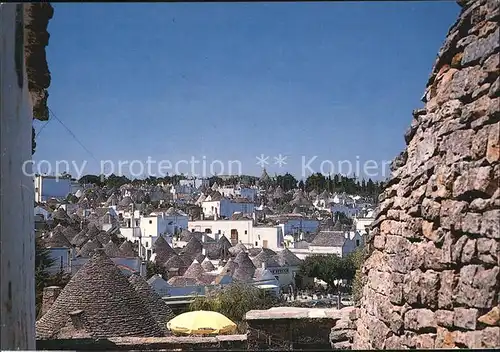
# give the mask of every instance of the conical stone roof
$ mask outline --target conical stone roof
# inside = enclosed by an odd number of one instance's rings
[[[118,201],[118,199],[116,195],[117,194],[113,194],[107,199],[105,204],[108,206],[110,206],[117,205]]]
[[[113,258],[121,257],[122,255],[120,250],[118,246],[111,240],[109,240],[109,241],[104,247],[105,253],[108,257]]]
[[[62,291],[54,303],[44,316],[36,324],[36,330],[37,338],[42,339],[56,338],[62,328],[66,326],[70,317],[69,313],[80,311],[84,330],[93,338],[101,338],[126,336],[159,337],[163,335],[160,328],[141,299],[125,277],[110,259],[105,255],[104,250],[99,250],[72,278]]]
[[[72,246],[70,242],[63,234],[61,229],[56,227],[53,232],[49,235],[45,242],[46,247],[53,248],[60,247],[71,248]]]
[[[238,266],[238,264],[232,259],[234,258],[230,258],[227,262],[226,264],[223,268],[221,274],[226,275],[224,274],[232,275]]]
[[[205,258],[205,259],[201,264],[202,267],[205,272],[210,272],[215,270],[216,269],[214,265],[212,263],[208,258]]]
[[[133,247],[133,244],[129,241],[127,240],[122,243],[122,244],[119,248],[121,253],[123,257],[136,257],[136,253]]]
[[[53,231],[48,237],[45,241],[45,246],[51,248],[61,247],[70,248],[72,247],[71,244],[63,234],[62,231]]]
[[[111,239],[111,235],[109,234],[105,231],[100,231],[100,233],[95,237],[100,241],[98,242],[104,243],[108,243]]]
[[[201,253],[199,253],[199,254],[195,256],[194,260],[196,260],[200,263],[201,263],[205,260],[206,256]]]
[[[77,255],[78,257],[82,257],[86,258],[91,257],[93,256],[96,249],[101,248],[102,248],[102,244],[96,239],[92,239],[94,240],[90,240],[86,243],[81,248]]]
[[[192,263],[184,273],[183,276],[185,277],[198,279],[202,274],[206,273],[205,272],[200,263],[195,259]]]
[[[262,264],[264,264],[265,268],[272,267],[278,267],[280,266],[276,259],[275,260],[276,253],[269,251],[262,250],[259,254],[252,259],[252,261],[256,268],[262,268]]]
[[[318,195],[317,191],[314,189],[310,192],[309,191],[309,196],[312,200],[312,198],[316,198]]]
[[[247,282],[251,281],[255,272],[255,268],[247,267],[242,267],[238,266],[235,270],[233,274],[233,279],[237,281]]]
[[[168,334],[167,322],[176,316],[175,315],[170,308],[143,278],[137,275],[133,274],[128,279],[134,289],[142,300],[144,304],[147,308],[152,317],[154,318],[158,325],[162,330],[164,334]]]
[[[196,256],[202,253],[203,246],[201,242],[194,237],[193,236],[182,250],[181,253],[186,255],[190,257],[193,261],[196,257]]]
[[[238,264],[236,269],[233,274],[233,278],[240,281],[248,281],[252,279],[256,268],[252,261],[249,257],[247,252],[241,251],[236,257],[234,261]]]
[[[155,261],[156,263],[161,264],[162,264],[169,260],[172,256],[176,255],[175,251],[172,248],[164,238],[160,235],[156,241],[155,242],[153,247],[156,254]]]
[[[72,221],[65,210],[61,207],[60,207],[55,211],[53,212],[52,217],[57,220],[68,223],[71,223]]]
[[[262,185],[266,185],[270,183],[271,182],[271,178],[269,176],[265,168],[264,167],[261,176],[258,181],[259,184]]]
[[[247,249],[245,245],[244,246],[241,242],[230,248],[229,249],[230,254],[234,256],[237,256],[240,252],[244,251],[243,252],[247,251]]]
[[[284,192],[282,188],[278,185],[275,190],[273,196],[276,199],[280,199],[284,197]]]
[[[77,230],[72,226],[66,226],[62,231],[63,235],[71,242],[74,237],[80,232]]]
[[[76,234],[70,242],[77,247],[81,247],[86,243],[87,243],[89,239],[87,235],[85,230],[81,230],[77,235]]]
[[[96,225],[92,223],[88,225],[87,236],[92,239],[99,235],[101,231],[95,226]]]
[[[131,197],[129,196],[124,197],[121,201],[120,201],[118,205],[122,207],[126,207],[133,203],[133,201]]]
[[[287,248],[284,249],[280,251],[279,251],[277,255],[276,254],[276,259],[280,266],[299,266],[302,262],[298,257]]]
[[[163,264],[163,267],[167,270],[169,270],[175,268],[180,269],[184,269],[188,267],[182,257],[176,254],[172,256]]]

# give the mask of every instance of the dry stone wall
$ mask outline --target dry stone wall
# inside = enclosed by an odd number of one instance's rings
[[[403,348],[445,348],[460,347],[477,348],[500,347],[499,305],[500,191],[500,152],[499,145],[500,131],[499,34],[500,4],[498,0],[459,1],[462,10],[458,20],[451,28],[437,58],[423,98],[426,107],[414,111],[411,125],[405,135],[407,149],[395,159],[392,167],[393,175],[380,199],[380,203],[368,242],[368,256],[364,266],[365,281],[353,347],[362,349]]]

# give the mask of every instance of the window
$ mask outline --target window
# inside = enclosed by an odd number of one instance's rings
[[[358,247],[360,245],[360,241],[358,240],[356,240],[356,246]]]
[[[244,234],[247,234],[247,230],[246,231],[245,229]]]
[[[219,234],[221,234],[221,230],[219,228],[218,233]]]
[[[146,240],[145,245],[146,249],[148,246],[148,242]]]
[[[256,248],[258,246],[258,242],[256,240],[255,244]]]
[[[152,220],[149,220],[149,224],[152,224]]]

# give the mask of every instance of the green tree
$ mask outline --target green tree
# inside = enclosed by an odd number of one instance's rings
[[[101,176],[96,175],[92,175],[88,174],[90,175],[85,175],[80,178],[78,182],[81,184],[94,184],[102,187],[103,183],[101,179]]]
[[[146,275],[147,279],[148,279],[157,274],[159,274],[163,277],[165,278],[167,277],[167,273],[163,266],[151,261],[148,261],[146,265]]]
[[[292,175],[289,173],[284,174],[286,175],[276,175],[275,180],[276,184],[280,186],[285,192],[296,188],[298,182],[296,178]]]
[[[326,255],[316,255],[308,256],[302,263],[299,269],[300,276],[313,277],[320,279],[326,283],[328,287],[328,290],[334,290],[339,292],[340,288],[339,280],[346,280],[349,287],[354,279],[358,263],[358,254],[350,254],[342,258],[334,254],[330,254]]]
[[[107,187],[111,188],[115,187],[118,188],[125,184],[130,183],[130,180],[125,176],[118,176],[114,174],[110,174],[105,180],[105,182],[104,182]]]
[[[46,287],[48,282],[49,282],[50,276],[48,269],[54,264],[54,259],[50,257],[50,253],[48,249],[44,247],[41,239],[37,238],[35,240],[35,283],[36,311],[37,316],[41,307],[43,291],[44,287]]]
[[[311,175],[306,179],[305,186],[305,190],[308,192],[313,191],[311,190],[321,191],[325,190],[327,185],[327,181],[324,175],[320,173],[316,173]]]
[[[251,310],[263,310],[275,306],[279,303],[279,299],[273,295],[252,285],[244,283],[233,283],[220,289],[216,289],[208,294],[204,297],[198,297],[191,303],[190,308],[191,311],[201,310],[216,311],[226,316],[238,325],[241,330],[242,325],[246,313]],[[245,333],[246,329],[240,331]]]

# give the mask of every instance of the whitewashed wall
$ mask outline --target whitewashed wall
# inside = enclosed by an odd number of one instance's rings
[[[19,84],[15,58],[16,38],[16,4],[0,3],[0,147],[1,151],[0,182],[0,251],[1,273],[0,298],[1,310],[0,319],[1,323],[0,350],[35,350],[35,298],[34,275],[34,189],[33,178],[24,174],[22,170],[23,163],[31,158],[32,118],[32,106],[24,64],[19,65],[22,88]],[[25,57],[21,40],[19,47],[21,58]]]

